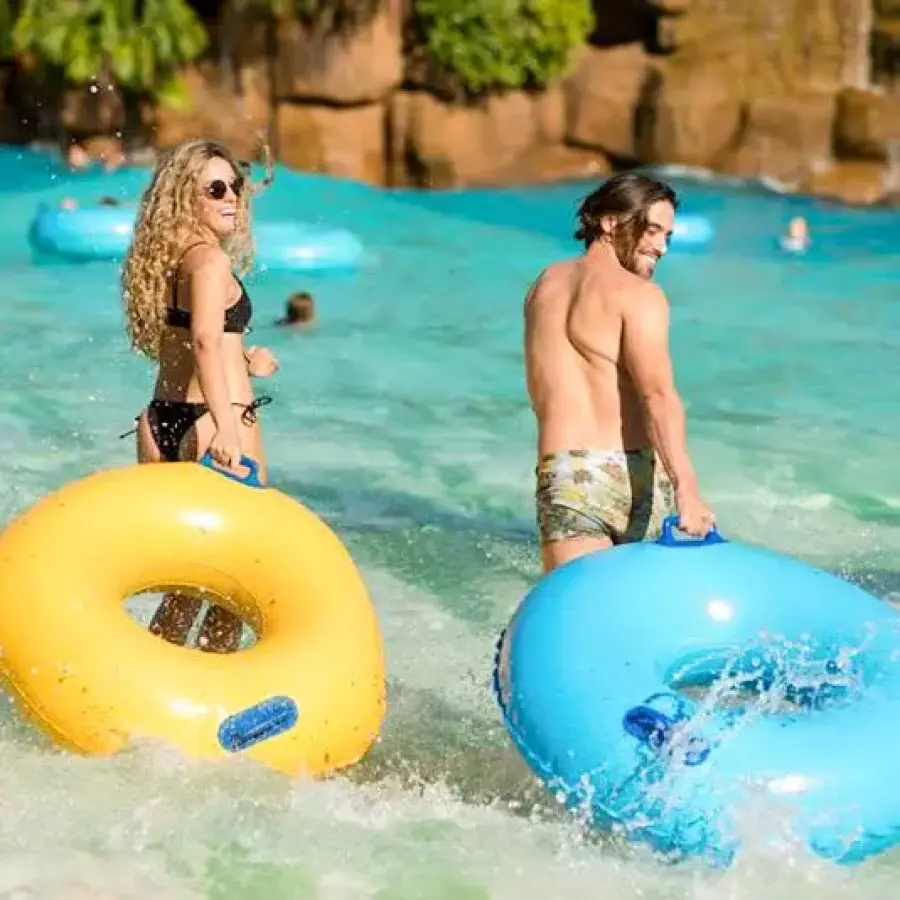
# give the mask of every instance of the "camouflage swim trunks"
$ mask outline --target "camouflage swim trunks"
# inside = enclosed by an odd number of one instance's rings
[[[674,492],[670,481],[652,450],[622,451],[573,450],[543,456],[537,467],[536,502],[541,543],[581,538],[608,538],[617,544],[656,539],[660,534],[664,518],[675,513]]]

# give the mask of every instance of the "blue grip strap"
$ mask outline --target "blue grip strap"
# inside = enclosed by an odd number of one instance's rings
[[[237,753],[284,733],[296,725],[299,718],[299,709],[295,701],[288,696],[278,695],[263,700],[226,718],[220,725],[217,734],[220,746],[229,753]]]
[[[655,694],[647,699],[644,704],[633,707],[626,712],[622,724],[626,732],[656,752],[663,751],[674,737],[676,724],[689,720],[690,716],[687,704],[676,695]],[[684,764],[692,767],[702,764],[709,756],[711,748],[707,740],[698,735],[688,735],[681,752]],[[674,699],[676,707],[671,716],[648,704],[662,700]]]
[[[627,711],[623,721],[623,726],[626,732],[655,750],[661,749],[670,736],[672,727],[674,723],[670,717],[646,705],[634,706]]]
[[[662,524],[662,532],[656,543],[663,546],[675,548],[680,547],[689,547],[708,546],[727,542],[714,526],[704,538],[695,538],[691,537],[677,538],[674,533],[679,527],[679,518],[676,514],[665,518]]]
[[[240,463],[249,470],[245,476],[218,466],[208,451],[199,461],[201,465],[223,476],[249,487],[262,488],[263,486],[259,476],[259,465],[257,461],[245,455],[241,456]]]

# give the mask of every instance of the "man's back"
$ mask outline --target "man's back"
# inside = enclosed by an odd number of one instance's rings
[[[539,425],[539,454],[548,454],[563,449],[604,448],[614,450],[632,450],[650,445],[639,403],[621,357],[624,304],[640,305],[645,283],[627,270],[579,258],[555,264],[544,271],[528,295],[525,311],[526,329],[526,376],[530,397]]]

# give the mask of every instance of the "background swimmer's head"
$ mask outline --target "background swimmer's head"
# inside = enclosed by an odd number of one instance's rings
[[[630,271],[644,278],[652,277],[657,262],[666,253],[674,226],[674,217],[678,204],[676,192],[666,183],[635,173],[623,173],[612,177],[583,200],[577,213],[579,226],[575,234],[576,239],[583,241],[587,249],[597,242],[607,242],[612,246],[621,265]]]
[[[809,229],[806,219],[802,216],[795,216],[790,220],[788,228],[788,237],[794,241],[805,243],[809,241]]]
[[[278,320],[277,324],[284,326],[311,326],[315,320],[315,304],[312,295],[305,291],[300,291],[291,295],[286,302],[284,317]]]
[[[133,345],[151,358],[157,357],[166,304],[172,288],[172,278],[180,256],[189,241],[206,236],[221,243],[239,272],[247,271],[252,260],[253,247],[250,232],[249,190],[243,167],[225,145],[213,141],[195,140],[182,143],[162,156],[140,203],[133,239],[126,258],[122,277],[128,328]]]
[[[292,321],[305,322],[310,321],[314,316],[314,301],[312,295],[305,291],[301,291],[293,294],[289,299],[287,305],[287,314]]]

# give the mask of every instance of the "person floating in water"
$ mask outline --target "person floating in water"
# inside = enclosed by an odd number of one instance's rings
[[[122,201],[114,197],[108,196],[101,196],[97,202],[97,205],[103,207],[114,207],[122,205]],[[78,205],[76,200],[70,197],[65,197],[60,203],[60,209],[71,210],[76,209]]]
[[[538,427],[538,464],[536,470],[536,505],[545,572],[589,552],[620,544],[659,537],[664,518],[678,511],[682,531],[703,538],[714,527],[715,517],[701,497],[695,472],[687,451],[685,411],[674,383],[669,347],[669,304],[663,291],[651,281],[657,265],[665,253],[674,228],[677,195],[668,185],[638,174],[624,173],[611,178],[581,202],[576,238],[584,242],[584,255],[548,266],[537,278],[525,300],[525,361],[527,386]]]
[[[781,241],[782,248],[788,252],[797,253],[802,253],[809,249],[812,242],[807,221],[803,216],[795,216],[790,220],[786,234],[782,236]]]
[[[91,159],[89,154],[81,143],[73,141],[68,147],[66,153],[66,161],[69,168],[75,171],[86,169],[90,165]]]
[[[158,364],[153,398],[137,419],[137,455],[140,463],[198,460],[208,452],[220,466],[239,472],[243,454],[259,462],[261,481],[267,479],[258,411],[271,398],[255,397],[250,378],[271,376],[279,369],[275,357],[265,348],[246,348],[243,341],[253,315],[250,297],[236,274],[251,267],[249,184],[232,152],[217,142],[199,140],[182,143],[163,156],[141,201],[133,238],[124,264],[122,282],[129,333],[133,347]],[[176,644],[184,644],[201,607],[200,599],[172,592],[165,597],[151,623],[151,631]],[[220,606],[212,606],[203,623],[199,640],[201,649],[223,652],[238,649],[242,620]]]
[[[276,321],[276,325],[283,327],[289,327],[304,330],[314,327],[316,317],[315,304],[312,295],[304,291],[291,294],[286,304],[284,316]]]

